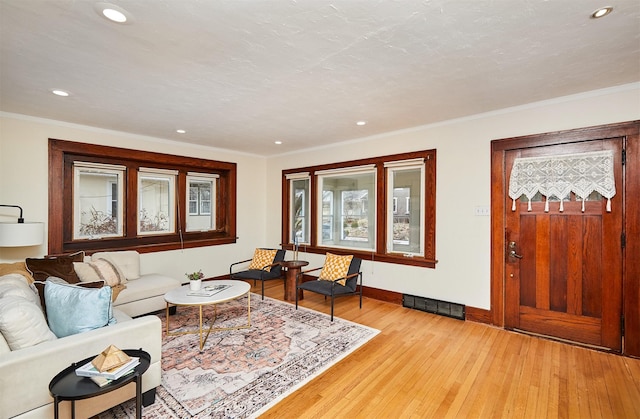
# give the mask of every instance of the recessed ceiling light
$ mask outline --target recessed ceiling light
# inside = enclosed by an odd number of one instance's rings
[[[282,143],[282,141],[275,141],[274,143],[278,145],[281,145]]]
[[[69,95],[69,93],[63,90],[58,89],[54,89],[53,91],[52,89],[52,93],[58,96],[64,97],[68,97]]]
[[[364,121],[360,121],[356,122],[356,125],[361,126],[367,125],[365,124],[368,122]]]
[[[94,8],[98,13],[101,16],[113,22],[118,23],[131,23],[132,18],[131,14],[122,8],[113,4],[104,2],[100,2],[95,4]]]
[[[599,9],[598,9],[591,14],[591,18],[597,19],[605,16],[611,13],[613,9],[613,7],[604,7]]]
[[[182,129],[177,129],[176,132],[180,134],[185,134],[186,132],[186,130]]]

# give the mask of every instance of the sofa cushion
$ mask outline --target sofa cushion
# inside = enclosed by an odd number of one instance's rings
[[[105,259],[117,266],[124,275],[127,280],[134,280],[140,278],[140,262],[139,253],[136,251],[115,251],[113,252],[98,252],[93,254],[91,260],[94,261],[98,259]]]
[[[0,299],[8,295],[15,295],[20,296],[30,301],[35,304],[41,309],[41,303],[37,291],[33,285],[28,285],[28,281],[22,274],[7,274],[9,275],[0,276]]]
[[[6,340],[2,334],[1,332],[0,334],[0,356],[5,353],[11,352],[11,350]]]
[[[100,288],[88,288],[67,284],[63,284],[47,281],[44,288],[47,318],[51,331],[59,338],[99,328],[117,322],[113,317],[111,301],[112,289],[107,286]]]
[[[141,300],[147,299],[151,297],[163,295],[170,290],[175,288],[180,285],[178,280],[160,274],[146,274],[138,280],[128,282],[125,288],[120,294],[117,300],[114,302],[115,306]]]
[[[32,346],[47,341],[56,339],[56,337],[48,327],[42,311],[39,306],[25,298],[15,295],[7,295],[0,300],[0,331],[11,350],[16,350]]]
[[[31,274],[27,269],[25,262],[21,261],[22,262],[8,263],[0,263],[0,277],[5,275],[15,273],[23,275],[30,283],[34,281],[34,279]]]
[[[75,283],[80,282],[73,265],[74,262],[82,262],[84,259],[84,252],[80,251],[72,254],[51,257],[39,258],[28,258],[25,260],[26,266],[33,278],[37,281],[44,281],[51,276],[62,278],[69,283]]]

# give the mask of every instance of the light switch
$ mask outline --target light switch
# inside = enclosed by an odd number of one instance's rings
[[[475,216],[489,216],[490,214],[490,207],[488,206],[476,206],[475,209]]]

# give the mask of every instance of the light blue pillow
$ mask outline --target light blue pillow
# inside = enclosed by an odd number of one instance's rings
[[[47,318],[51,331],[59,338],[96,329],[117,322],[113,316],[111,303],[112,291],[108,285],[101,288],[88,288],[66,284],[59,284],[47,280],[44,289]]]

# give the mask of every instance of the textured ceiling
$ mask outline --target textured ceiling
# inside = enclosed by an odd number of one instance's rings
[[[112,1],[133,15],[132,23],[114,24],[96,13],[95,2],[82,0],[0,0],[0,111],[15,113],[268,156],[391,131],[591,90],[640,81],[640,2],[636,0],[505,0],[430,1],[316,0],[132,0]],[[614,6],[614,12],[599,20],[589,19],[591,12],[604,5]],[[63,99],[50,93],[53,88],[68,90],[72,95]],[[368,121],[366,126],[356,126],[358,120]],[[187,134],[175,133],[181,127]]]

